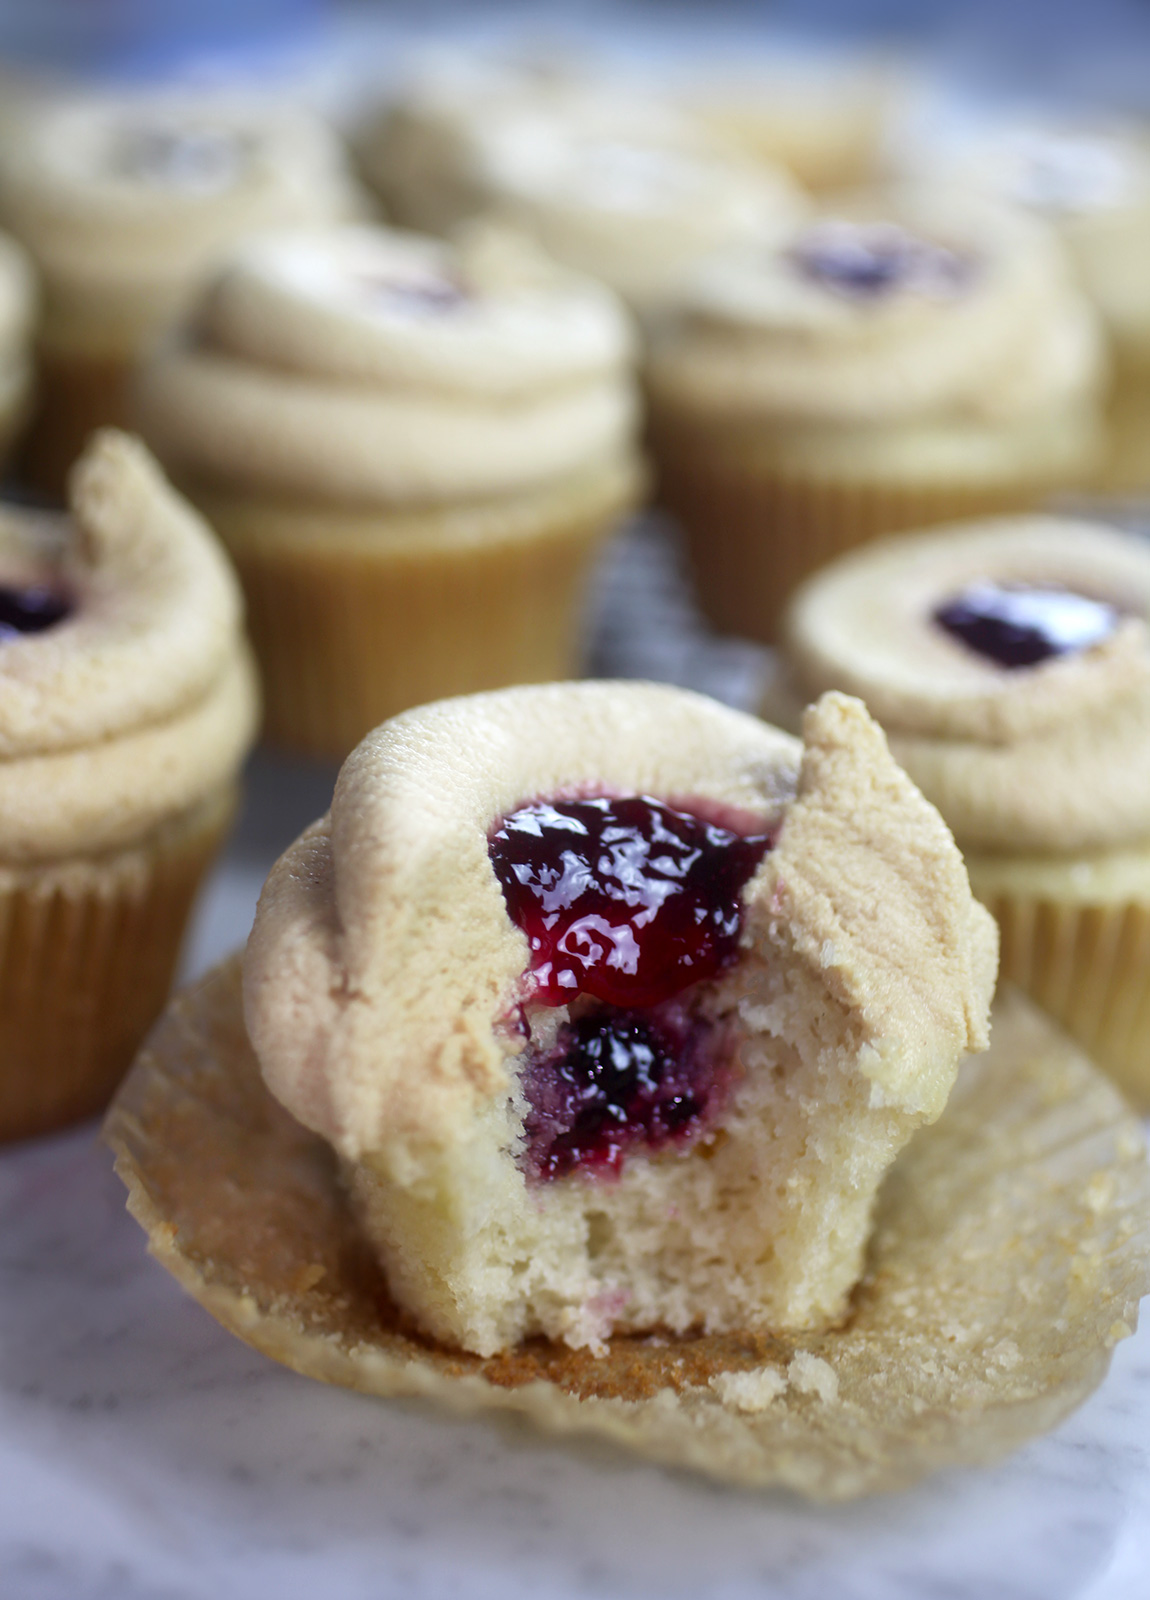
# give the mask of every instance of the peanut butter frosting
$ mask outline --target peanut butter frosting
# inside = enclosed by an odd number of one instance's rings
[[[649,362],[652,402],[669,415],[687,411],[728,439],[745,435],[789,458],[812,448],[860,474],[877,465],[926,473],[964,453],[993,465],[1036,431],[1057,433],[1060,418],[1092,412],[1104,373],[1103,344],[1095,315],[1074,286],[1056,239],[1035,220],[972,197],[907,188],[865,196],[796,230],[771,251],[729,256],[700,275],[682,316],[656,340]]]
[[[191,329],[160,352],[141,377],[138,401],[142,427],[164,461],[190,477],[219,484],[368,503],[432,504],[531,488],[626,456],[636,427],[636,400],[630,372],[633,342],[628,319],[608,289],[554,266],[523,240],[494,229],[472,228],[453,245],[381,228],[356,228],[311,235],[283,235],[255,242],[238,252],[208,292]]]
[[[255,733],[256,688],[243,637],[239,587],[212,533],[186,503],[172,491],[143,447],[125,435],[109,431],[97,435],[72,474],[70,518],[7,508],[0,518],[0,586],[54,595],[64,615],[51,627],[10,637],[0,633],[0,861],[9,866],[119,848],[205,798],[235,773]]]
[[[372,1149],[408,1147],[413,1164],[422,1145],[452,1140],[484,1106],[509,1092],[509,1046],[493,1026],[513,1001],[529,957],[525,936],[510,920],[488,854],[488,830],[526,797],[594,789],[721,804],[782,832],[745,892],[761,937],[782,917],[804,961],[832,966],[831,987],[885,1043],[868,1054],[872,1101],[934,1116],[945,1101],[956,1052],[984,1046],[985,1005],[992,985],[997,946],[988,917],[971,899],[960,859],[938,817],[890,762],[881,736],[856,701],[833,695],[807,720],[806,748],[786,735],[695,694],[654,685],[596,683],[529,688],[442,702],[401,715],[371,734],[344,764],[329,814],[298,840],[269,876],[245,959],[245,1008],[250,1035],[273,1094],[351,1160]],[[883,948],[868,947],[877,874],[884,888]],[[898,814],[897,838],[884,817]]]
[[[793,721],[801,704],[833,686],[859,696],[885,727],[895,756],[950,824],[962,848],[978,852],[1070,857],[1131,846],[1150,838],[1150,554],[1138,539],[1101,525],[1034,516],[981,521],[868,546],[812,578],[796,595],[786,619],[784,680],[768,698],[768,712]],[[952,632],[939,618],[989,585],[1009,606],[1037,592],[1049,610],[1057,647],[1031,664],[1005,663]],[[1018,648],[1017,635],[1007,632],[1006,648]]]
[[[346,169],[335,134],[311,114],[262,102],[191,96],[156,98],[141,95],[48,102],[31,108],[0,152],[0,217],[31,252],[43,276],[45,301],[41,336],[47,347],[114,359],[131,358],[182,311],[218,255],[247,233],[273,228],[329,225],[362,213],[363,202]]]

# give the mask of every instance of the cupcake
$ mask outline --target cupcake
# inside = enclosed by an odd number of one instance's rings
[[[663,500],[685,526],[699,596],[718,627],[769,640],[785,597],[806,574],[849,547],[877,535],[979,512],[1029,507],[1056,489],[1082,483],[1096,468],[1102,446],[1099,392],[1106,372],[1097,317],[1072,283],[1058,244],[1041,225],[1022,215],[960,195],[905,190],[861,199],[798,230],[774,250],[731,256],[701,274],[681,315],[665,324],[652,344],[648,366],[652,442]]]
[[[112,431],[95,438],[72,474],[70,518],[8,508],[0,518],[0,1139],[43,1132],[101,1108],[166,998],[192,898],[228,827],[236,799],[236,775],[254,733],[253,679],[242,637],[239,589],[208,529],[172,491],[142,447]]]
[[[558,269],[520,241],[484,230],[451,245],[382,229],[354,229],[257,241],[238,253],[199,304],[193,326],[160,353],[142,375],[137,398],[141,431],[227,543],[246,588],[250,628],[264,678],[268,738],[302,753],[341,758],[376,723],[404,708],[445,694],[568,675],[576,668],[580,603],[595,554],[639,493],[630,325],[610,292]]]
[[[1099,482],[1102,489],[1131,494],[1150,492],[1150,127],[1134,123],[1062,124],[1036,122],[1011,124],[967,136],[918,158],[955,180],[1028,208],[1055,228],[1069,251],[1083,288],[1101,315],[1111,346],[1116,379],[1110,405],[1111,447]]]
[[[0,461],[5,460],[26,418],[32,391],[31,339],[36,297],[32,269],[24,251],[11,237],[0,233]]]
[[[40,408],[28,449],[26,471],[39,487],[58,494],[68,467],[93,426],[124,421],[126,377],[137,358],[187,306],[223,249],[254,230],[346,220],[360,205],[333,134],[310,115],[257,102],[243,103],[211,99],[126,97],[48,102],[30,108],[0,150],[0,217],[32,254],[43,281]]]
[[[266,884],[245,958],[245,1017],[271,1093],[336,1149],[361,1224],[384,1266],[391,1295],[426,1337],[486,1357],[537,1336],[601,1354],[612,1333],[662,1330],[755,1333],[824,1326],[841,1316],[861,1271],[879,1182],[914,1129],[939,1117],[965,1051],[984,1049],[997,950],[993,921],[972,898],[961,859],[941,819],[892,761],[882,735],[857,701],[830,694],[806,715],[802,743],[700,696],[658,686],[592,683],[524,688],[419,707],[373,732],[343,766],[330,812],[284,855]]]
[[[608,283],[641,314],[655,314],[674,304],[700,263],[724,248],[766,246],[808,209],[799,189],[781,168],[751,160],[701,125],[657,101],[575,79],[558,79],[552,91],[546,78],[526,81],[517,92],[498,94],[493,84],[460,100],[430,86],[392,114],[377,137],[368,167],[398,218],[439,230],[464,216],[485,212],[533,236],[553,258]]]
[[[862,697],[887,731],[896,757],[949,824],[966,859],[973,889],[998,918],[1002,936],[1002,975],[1021,984],[1071,1032],[1144,1109],[1150,1105],[1150,552],[1139,540],[1102,526],[1050,518],[1022,517],[973,523],[879,544],[849,556],[810,580],[795,597],[784,620],[784,671],[765,704],[768,716],[796,724],[802,704],[833,686]]]

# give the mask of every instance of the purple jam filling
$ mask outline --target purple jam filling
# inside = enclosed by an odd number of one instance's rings
[[[11,587],[0,585],[0,643],[26,635],[43,632],[66,619],[71,611],[71,606],[59,593],[45,586]]]
[[[645,1011],[598,1009],[561,1028],[554,1052],[529,1057],[523,1081],[530,1109],[525,1120],[525,1168],[533,1178],[545,1180],[562,1177],[576,1170],[618,1175],[628,1148],[639,1143],[653,1149],[690,1140],[721,1096],[725,1078],[718,1029],[688,1015],[680,1005]]]
[[[689,991],[735,961],[741,924],[741,892],[773,842],[767,833],[742,833],[645,796],[530,803],[504,818],[491,836],[488,850],[512,920],[530,943],[527,1001],[547,1007],[590,1001],[578,1017],[561,1028],[553,1051],[525,1055],[523,1081],[530,1109],[525,1126],[527,1171],[536,1178],[555,1178],[577,1169],[617,1174],[626,1148],[638,1142],[654,1148],[693,1135],[717,1100],[724,1069],[721,1030],[691,1012]]]
[[[377,273],[362,272],[355,275],[354,282],[362,294],[378,309],[413,316],[434,316],[458,310],[469,298],[468,291],[461,282],[450,276],[431,273],[406,274],[396,271],[393,275],[382,271]]]
[[[969,649],[1007,669],[1031,667],[1052,658],[1088,649],[1110,636],[1120,620],[1115,606],[1054,586],[1003,585],[983,582],[972,585],[934,611],[932,620]]]
[[[805,277],[851,298],[873,300],[902,289],[930,295],[950,296],[967,287],[974,266],[968,257],[890,223],[861,224],[830,220],[812,226],[792,250],[792,260]]]

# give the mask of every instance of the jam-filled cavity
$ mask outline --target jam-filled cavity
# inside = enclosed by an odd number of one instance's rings
[[[901,290],[944,300],[966,290],[976,270],[972,257],[888,222],[863,223],[831,219],[811,225],[790,252],[792,261],[800,276],[847,298],[874,302]]]
[[[44,584],[8,585],[0,582],[0,642],[46,631],[67,619],[73,609],[70,601],[56,589]]]
[[[1121,618],[1118,609],[1109,603],[1052,585],[1000,584],[987,581],[973,584],[937,607],[932,614],[935,623],[969,649],[1003,668],[1016,669],[1038,665],[1049,659],[1086,650],[1103,642],[1113,633]]]
[[[447,273],[423,272],[397,269],[391,273],[386,270],[356,272],[352,274],[352,283],[361,300],[373,311],[390,315],[422,318],[447,314],[460,310],[471,298],[468,288],[458,277]]]
[[[526,934],[530,953],[523,1012],[563,1005],[570,1014],[546,1049],[528,1044],[522,1082],[528,1105],[524,1162],[529,1175],[546,1180],[577,1169],[617,1172],[630,1145],[657,1147],[695,1135],[722,1095],[730,1050],[722,1027],[703,1014],[702,987],[734,962],[738,951],[742,891],[771,845],[768,833],[743,833],[646,796],[534,802],[501,819],[488,846],[511,920]]]

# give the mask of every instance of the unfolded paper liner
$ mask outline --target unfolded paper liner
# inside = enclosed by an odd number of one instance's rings
[[[844,1326],[815,1335],[616,1336],[603,1357],[536,1340],[489,1360],[438,1347],[420,1337],[396,1307],[345,1202],[327,1146],[293,1121],[265,1089],[244,1031],[237,957],[174,1001],[120,1091],[104,1130],[153,1254],[223,1325],[269,1356],[311,1377],[381,1396],[423,1396],[459,1413],[517,1413],[557,1433],[601,1435],[657,1461],[746,1486],[781,1486],[827,1500],[896,1489],[939,1467],[990,1462],[1066,1416],[1104,1377],[1113,1344],[1134,1329],[1139,1298],[1150,1288],[1150,1175],[1138,1126],[1116,1092],[1069,1041],[1015,990],[997,1002],[992,1050],[966,1063],[944,1117],[910,1144],[882,1191],[866,1274]]]
[[[1150,1111],[1150,904],[1132,900],[1116,903],[1077,904],[1042,895],[991,889],[993,880],[980,875],[977,862],[970,862],[973,889],[999,922],[1001,938],[1000,978],[1017,984],[1045,1008],[1121,1086],[1133,1104],[1144,1113]]]
[[[249,632],[259,661],[265,700],[265,737],[272,743],[303,754],[341,760],[371,728],[402,710],[443,697],[571,676],[577,671],[582,606],[593,562],[604,540],[638,500],[640,475],[635,464],[622,462],[583,481],[512,500],[413,512],[299,505],[235,498],[192,487],[190,491],[229,548],[245,590]]]
[[[967,486],[937,482],[889,484],[789,475],[784,471],[686,448],[673,436],[656,448],[661,503],[683,524],[697,596],[707,617],[719,630],[773,643],[786,601],[807,576],[845,552],[878,537],[976,517],[1025,511],[1041,504],[1064,484],[1050,478]]]
[[[217,853],[235,810],[235,788],[229,785],[136,847],[103,857],[80,858],[41,867],[0,868],[0,1142],[43,1133],[103,1110],[168,996],[187,919],[201,879]]]

